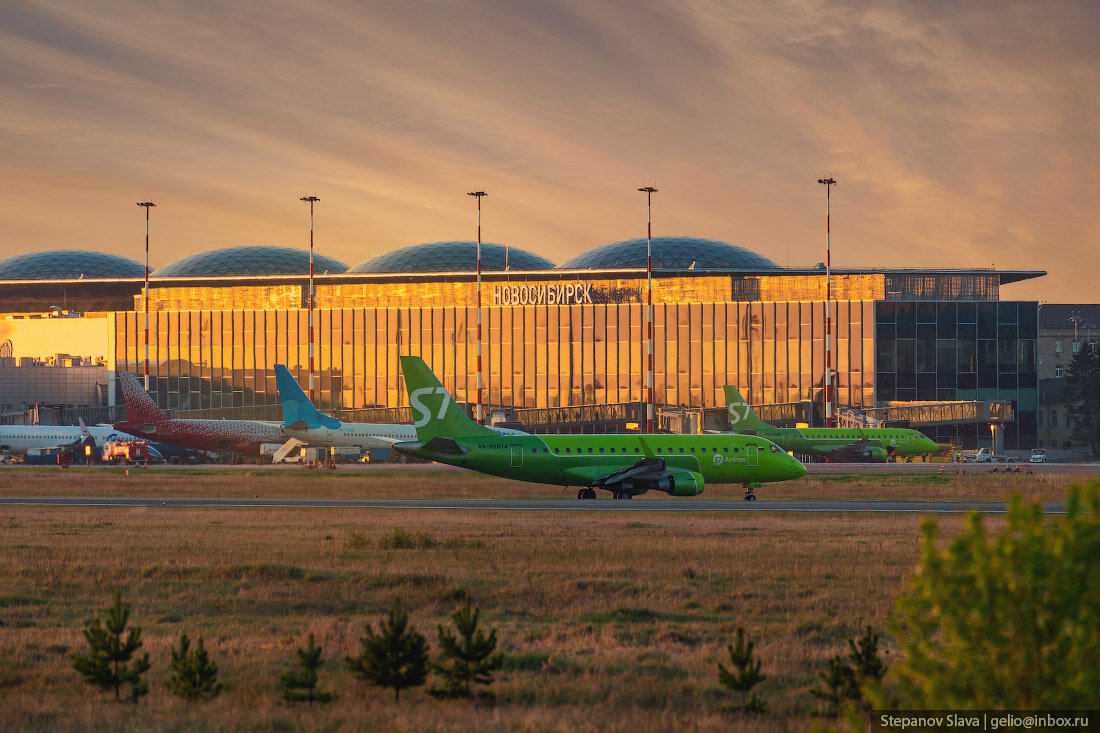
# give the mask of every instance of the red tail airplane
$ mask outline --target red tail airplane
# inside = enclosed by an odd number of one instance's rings
[[[229,450],[240,453],[259,455],[262,443],[284,443],[288,438],[282,431],[279,423],[237,420],[185,419],[171,418],[159,408],[143,388],[136,375],[129,373],[120,373],[119,378],[127,413],[127,420],[114,424],[115,429],[137,436],[195,450]]]

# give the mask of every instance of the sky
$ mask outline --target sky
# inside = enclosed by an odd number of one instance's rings
[[[639,186],[653,185],[653,235],[690,235],[729,241],[789,266],[811,266],[825,258],[825,176],[837,179],[830,202],[832,263],[837,267],[986,267],[1047,270],[1048,276],[1004,287],[1002,298],[1097,303],[1100,239],[1100,3],[1014,0],[820,2],[813,0],[612,0],[174,1],[0,2],[0,256],[49,249],[91,249],[144,259],[145,222],[137,201],[152,200],[151,263],[154,268],[195,252],[226,246],[261,244],[309,247],[309,210],[298,198],[316,194],[315,250],[352,265],[399,246],[476,236],[477,208],[466,192],[483,189],[483,240],[518,246],[558,262],[600,244],[645,234],[647,207]]]

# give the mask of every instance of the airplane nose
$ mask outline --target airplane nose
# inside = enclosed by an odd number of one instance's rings
[[[411,456],[415,456],[418,451],[422,448],[422,443],[419,441],[407,441],[405,442],[398,442],[393,444],[393,449],[403,454]]]
[[[798,478],[806,474],[807,470],[804,464],[793,457],[789,456],[790,460],[788,467],[791,472],[790,478]]]

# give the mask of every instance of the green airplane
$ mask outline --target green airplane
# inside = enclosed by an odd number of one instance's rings
[[[734,434],[758,435],[773,441],[786,451],[798,454],[820,456],[843,462],[884,462],[896,456],[910,456],[934,453],[939,450],[939,445],[916,430],[899,428],[781,428],[762,421],[756,414],[734,386],[725,385],[725,396]]]
[[[805,466],[769,441],[760,437],[732,435],[670,435],[646,434],[564,435],[502,435],[469,420],[421,358],[403,355],[401,363],[414,418],[417,440],[397,443],[392,447],[402,453],[511,479],[565,486],[579,486],[578,499],[595,499],[597,489],[609,490],[615,499],[629,499],[648,490],[662,491],[674,496],[696,496],[703,491],[705,482],[740,483],[746,487],[746,499],[755,499],[753,492],[762,482],[795,479],[805,474]]]

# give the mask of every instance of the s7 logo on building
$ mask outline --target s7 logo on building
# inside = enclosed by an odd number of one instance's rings
[[[731,425],[736,425],[743,419],[747,418],[749,409],[750,409],[748,404],[744,402],[731,402],[728,407],[728,411],[730,415]]]
[[[451,399],[449,394],[443,386],[438,387],[425,387],[414,390],[410,395],[410,404],[416,415],[413,427],[423,427],[433,419],[431,411],[422,401],[422,397],[434,394],[442,395],[441,403],[437,414],[434,419],[442,420],[450,403]]]

